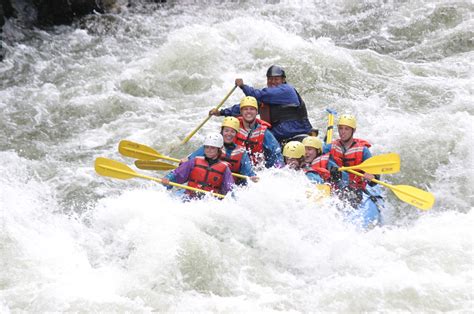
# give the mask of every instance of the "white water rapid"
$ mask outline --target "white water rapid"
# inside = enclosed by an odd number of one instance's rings
[[[172,1],[161,6],[152,4],[118,5],[116,13],[87,16],[71,26],[59,26],[46,30],[26,29],[11,20],[3,27],[5,59],[0,65],[0,312],[222,312],[383,312],[472,313],[474,296],[473,211],[473,60],[474,7],[471,1],[320,1]],[[305,99],[313,126],[324,132],[327,124],[326,107],[358,115],[357,136],[372,142],[372,154],[395,152],[401,154],[401,173],[381,177],[386,183],[413,185],[436,195],[434,208],[424,212],[399,200],[389,189],[384,190],[387,206],[383,213],[385,225],[365,233],[342,221],[331,200],[316,204],[308,201],[305,192],[310,186],[306,179],[288,171],[270,170],[260,172],[261,181],[239,190],[225,200],[206,199],[184,204],[158,183],[141,179],[120,180],[98,176],[93,169],[94,159],[102,155],[132,165],[134,160],[118,154],[118,141],[126,139],[149,145],[163,154],[179,158],[199,147],[205,133],[219,129],[221,118],[213,118],[184,146],[179,142],[202,121],[232,87],[237,76],[252,86],[265,87],[265,70],[274,63],[285,67],[288,79]],[[223,107],[237,103],[244,93],[237,89]],[[161,177],[165,172],[136,171]]]

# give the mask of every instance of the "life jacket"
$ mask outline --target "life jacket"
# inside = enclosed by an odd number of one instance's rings
[[[266,104],[262,102],[259,105],[259,113],[262,120],[268,122],[272,125],[276,124],[282,121],[295,120],[302,120],[307,119],[308,115],[305,103],[295,88],[295,90],[300,104],[280,104],[276,105],[272,104]]]
[[[241,161],[244,153],[245,153],[245,148],[236,144],[235,143],[235,148],[231,151],[230,156],[227,156],[226,152],[222,152],[220,159],[226,162],[230,165],[229,167],[231,171],[231,172],[238,173],[240,172]]]
[[[332,143],[330,152],[329,153],[333,158],[336,163],[339,167],[346,166],[355,166],[361,164],[363,161],[363,151],[365,147],[370,148],[371,144],[364,140],[354,138],[352,143],[350,147],[346,150],[340,140],[337,140]],[[364,190],[366,185],[366,181],[361,177],[355,175],[349,172],[349,187]],[[359,172],[363,172],[364,171],[356,170]]]
[[[328,163],[330,155],[329,153],[326,153],[315,158],[311,163],[311,167],[323,168],[327,169],[328,167]]]
[[[328,181],[330,178],[330,171],[325,168],[320,167],[312,165],[306,165],[303,169],[303,170],[305,173],[312,172],[318,174],[323,180]]]
[[[307,169],[310,169],[320,175],[322,179],[326,181],[330,179],[330,173],[328,169],[328,162],[330,156],[328,152],[327,154],[321,155],[317,157],[312,161],[310,165],[307,165]]]
[[[195,159],[195,166],[191,171],[188,180],[188,186],[201,189],[207,191],[213,191],[217,192],[220,190],[223,180],[224,173],[228,165],[226,162],[219,160],[215,163],[210,166],[208,162],[205,158],[206,157],[198,156]],[[196,193],[188,190],[187,193],[193,195]]]
[[[252,161],[253,165],[257,165],[264,161],[263,146],[264,138],[266,130],[272,126],[268,123],[259,119],[255,119],[258,125],[255,129],[248,131],[244,128],[243,123],[243,117],[238,117],[240,124],[240,128],[234,140],[236,144],[245,148],[249,154]]]
[[[320,176],[323,180],[328,181],[330,178],[330,171],[325,168],[312,166],[310,169],[314,172],[320,175]]]

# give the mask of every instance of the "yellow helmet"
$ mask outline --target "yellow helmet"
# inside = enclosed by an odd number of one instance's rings
[[[234,117],[225,117],[222,123],[222,126],[220,127],[229,127],[233,129],[237,132],[239,132],[240,128],[240,123],[238,119]]]
[[[345,125],[350,127],[354,129],[356,129],[356,127],[357,121],[354,115],[346,114],[342,114],[344,115],[341,115],[338,121],[338,125]]]
[[[283,152],[283,156],[289,158],[301,158],[305,156],[305,148],[303,144],[301,142],[297,141],[289,141],[284,147]]]
[[[303,139],[302,144],[306,147],[312,147],[316,149],[322,150],[322,144],[321,140],[316,137],[312,136],[308,136]]]
[[[251,96],[247,96],[243,98],[240,103],[240,108],[247,107],[253,107],[258,110],[258,106],[256,98]]]

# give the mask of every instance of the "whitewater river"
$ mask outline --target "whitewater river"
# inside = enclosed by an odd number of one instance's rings
[[[116,13],[85,17],[72,26],[30,31],[10,20],[4,27],[5,60],[0,63],[0,312],[236,312],[474,312],[473,195],[473,60],[474,6],[471,1],[176,1],[164,6],[118,6]],[[424,212],[399,200],[388,188],[384,190],[387,206],[383,213],[385,226],[363,233],[342,220],[331,199],[317,204],[306,199],[306,190],[311,187],[304,177],[286,170],[261,171],[261,181],[235,192],[235,197],[219,201],[212,198],[184,204],[158,183],[140,179],[120,180],[98,176],[93,169],[94,159],[102,155],[132,165],[134,160],[118,154],[118,141],[126,139],[149,145],[163,154],[180,158],[198,148],[206,133],[218,130],[222,118],[214,117],[184,146],[179,143],[231,89],[237,76],[252,86],[265,87],[265,70],[274,63],[285,67],[288,79],[305,99],[313,126],[325,131],[327,121],[326,108],[357,114],[359,127],[355,136],[371,141],[373,154],[396,152],[401,155],[401,172],[381,178],[385,182],[415,186],[435,194],[436,202],[432,209]],[[223,107],[237,103],[243,94],[238,88]],[[160,177],[165,173],[134,169],[139,172]]]

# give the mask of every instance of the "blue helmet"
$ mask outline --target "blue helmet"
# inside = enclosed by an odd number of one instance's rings
[[[285,72],[283,68],[277,65],[273,65],[269,67],[266,74],[267,77],[271,77],[282,76],[280,77],[286,78],[286,76]]]

